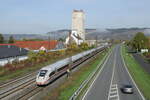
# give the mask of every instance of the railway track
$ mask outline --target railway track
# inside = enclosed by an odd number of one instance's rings
[[[22,80],[28,79],[29,77],[34,76],[37,74],[37,71],[26,75],[22,77],[20,77],[16,79],[11,80],[7,82],[3,83],[0,85],[0,89],[5,87],[9,87],[8,86],[18,82]]]
[[[32,87],[34,88],[29,91],[25,93],[19,97],[18,96],[17,100],[27,100],[31,98],[42,91],[45,87],[41,87],[35,86],[36,87]]]
[[[33,77],[33,75],[36,76],[37,72],[33,72],[35,73],[29,74],[21,78],[19,78],[15,80],[14,80],[2,85],[0,85],[0,89],[2,89],[11,85],[23,80],[28,79],[30,80],[26,81],[25,81],[20,84],[15,86],[15,87],[5,90],[7,91],[0,92],[0,100],[2,99],[11,98],[11,100],[26,100],[34,96],[40,92],[44,89],[46,89],[46,87],[39,87],[37,86],[35,81],[35,77]],[[82,63],[86,61],[87,59],[85,61],[81,61]],[[73,64],[76,66],[78,66],[78,63],[77,65]],[[92,55],[94,56],[97,54]],[[30,77],[32,76],[33,78]],[[79,64],[80,66],[80,63]],[[29,79],[30,78],[32,79]]]
[[[14,94],[14,93],[24,89],[25,88],[32,84],[35,84],[35,79],[30,79],[32,80],[28,80],[28,81],[17,86],[7,90],[1,93],[0,94],[0,99],[2,99],[12,94]]]

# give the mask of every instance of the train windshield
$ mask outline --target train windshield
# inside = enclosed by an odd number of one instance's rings
[[[41,70],[39,76],[44,77],[46,75],[47,71],[48,70]]]

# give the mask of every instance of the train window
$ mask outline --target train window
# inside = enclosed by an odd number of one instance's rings
[[[54,71],[50,73],[49,76],[49,77],[55,74],[55,71]]]
[[[41,70],[39,76],[44,77],[46,75],[47,71],[48,70]]]
[[[60,71],[64,69],[65,68],[67,67],[65,66],[62,67],[57,70]]]

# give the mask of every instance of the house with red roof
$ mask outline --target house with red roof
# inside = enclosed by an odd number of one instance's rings
[[[16,46],[20,48],[23,48],[27,50],[37,51],[41,50],[48,51],[46,50],[60,49],[64,48],[64,47],[63,43],[59,42],[56,40],[52,40],[50,41],[16,41],[15,43],[11,44],[0,44],[1,45],[6,45],[10,46],[11,45]]]
[[[52,41],[16,41],[15,43],[9,44],[0,44],[0,66],[2,66],[6,64],[15,60],[16,59],[20,60],[19,61],[23,60],[28,59],[27,53],[28,55],[28,50],[31,50],[36,52],[42,50],[46,51],[51,50],[53,51],[54,49],[54,51],[58,49],[63,49],[64,47],[64,46],[62,42],[59,42],[55,40],[50,40]]]
[[[41,50],[48,50],[55,49],[58,43],[58,41],[54,40],[50,40],[52,41],[16,41],[14,44],[19,47],[22,48],[24,48],[28,50],[38,51]]]

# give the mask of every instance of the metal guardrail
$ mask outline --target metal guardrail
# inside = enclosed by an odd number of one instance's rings
[[[76,100],[76,99],[85,86],[86,86],[95,75],[97,71],[98,71],[100,67],[104,62],[104,61],[107,57],[109,54],[107,54],[104,58],[102,62],[101,63],[97,65],[97,67],[93,73],[87,78],[89,79],[86,79],[74,93],[69,99],[70,100]]]

